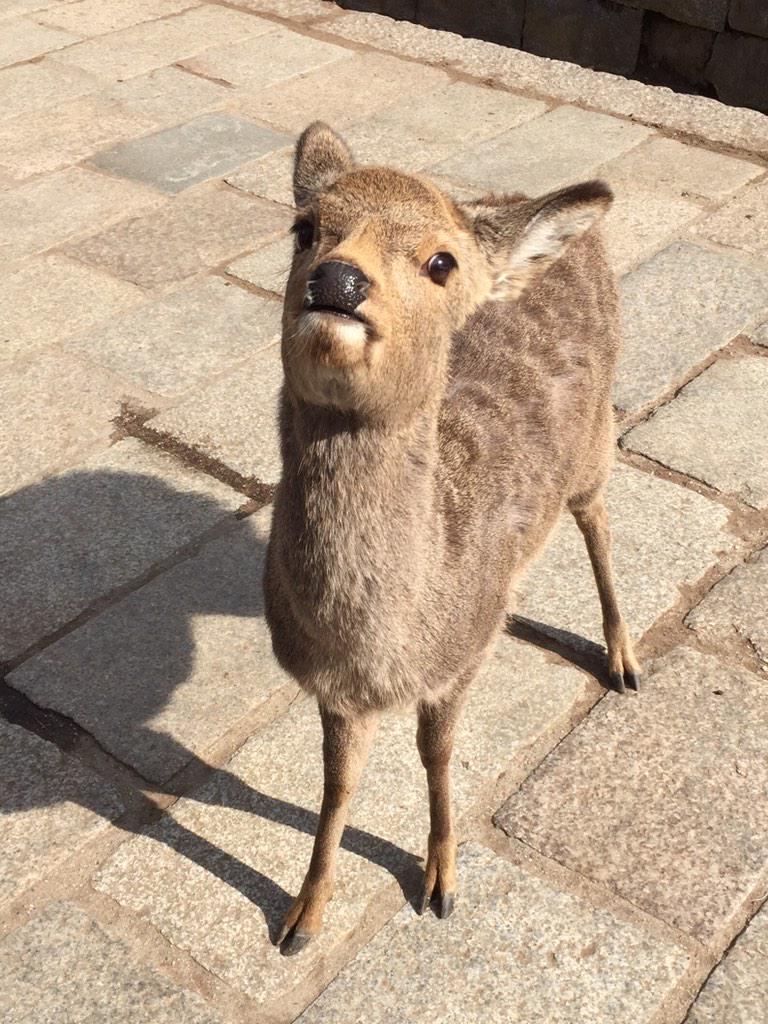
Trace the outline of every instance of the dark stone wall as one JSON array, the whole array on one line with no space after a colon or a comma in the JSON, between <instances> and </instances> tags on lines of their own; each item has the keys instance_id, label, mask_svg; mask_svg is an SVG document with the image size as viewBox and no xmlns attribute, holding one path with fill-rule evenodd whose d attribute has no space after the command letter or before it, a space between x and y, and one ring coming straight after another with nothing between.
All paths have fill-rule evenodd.
<instances>
[{"instance_id":1,"label":"dark stone wall","mask_svg":"<svg viewBox=\"0 0 768 1024\"><path fill-rule=\"evenodd\" d=\"M373 12L517 48L540 55L669 86L675 89L714 96L731 105L748 106L768 113L768 0L336 0L342 8Z\"/></svg>"}]
</instances>

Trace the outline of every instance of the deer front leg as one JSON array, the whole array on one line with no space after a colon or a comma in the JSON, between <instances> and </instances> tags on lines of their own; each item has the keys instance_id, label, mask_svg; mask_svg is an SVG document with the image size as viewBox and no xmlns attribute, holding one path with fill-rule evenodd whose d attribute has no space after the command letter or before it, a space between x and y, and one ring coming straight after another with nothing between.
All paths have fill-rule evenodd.
<instances>
[{"instance_id":1,"label":"deer front leg","mask_svg":"<svg viewBox=\"0 0 768 1024\"><path fill-rule=\"evenodd\" d=\"M451 797L450 766L456 722L463 703L463 693L459 692L436 704L420 704L418 710L417 746L427 775L430 813L430 827L425 875L419 910L423 915L434 900L437 916L447 918L453 910L457 885L456 862L456 839L453 831Z\"/></svg>"},{"instance_id":2,"label":"deer front leg","mask_svg":"<svg viewBox=\"0 0 768 1024\"><path fill-rule=\"evenodd\" d=\"M608 655L609 676L615 689L624 693L626 686L637 691L641 680L641 672L639 663L635 656L629 632L619 608L613 578L611 551L611 531L602 493L598 493L586 506L571 509L584 538L594 573L603 615L603 625Z\"/></svg>"},{"instance_id":3,"label":"deer front leg","mask_svg":"<svg viewBox=\"0 0 768 1024\"><path fill-rule=\"evenodd\" d=\"M324 909L332 894L337 853L346 821L348 805L357 788L375 730L377 716L371 714L352 717L343 717L320 707L323 730L324 792L310 865L299 893L285 920L278 939L283 955L292 955L301 951L321 929Z\"/></svg>"}]
</instances>

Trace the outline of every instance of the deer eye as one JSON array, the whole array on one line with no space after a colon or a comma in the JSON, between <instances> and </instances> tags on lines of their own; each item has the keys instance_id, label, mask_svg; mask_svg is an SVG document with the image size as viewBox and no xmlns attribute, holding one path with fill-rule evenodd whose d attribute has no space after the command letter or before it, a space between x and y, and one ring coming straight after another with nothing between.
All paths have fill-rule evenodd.
<instances>
[{"instance_id":1,"label":"deer eye","mask_svg":"<svg viewBox=\"0 0 768 1024\"><path fill-rule=\"evenodd\" d=\"M293 225L292 230L296 239L297 248L301 250L306 250L310 248L314 242L315 230L313 222L307 218L302 218Z\"/></svg>"},{"instance_id":2,"label":"deer eye","mask_svg":"<svg viewBox=\"0 0 768 1024\"><path fill-rule=\"evenodd\" d=\"M439 285L444 286L451 271L457 267L457 261L449 252L438 252L431 257L427 263L426 268L430 278L433 282Z\"/></svg>"}]
</instances>

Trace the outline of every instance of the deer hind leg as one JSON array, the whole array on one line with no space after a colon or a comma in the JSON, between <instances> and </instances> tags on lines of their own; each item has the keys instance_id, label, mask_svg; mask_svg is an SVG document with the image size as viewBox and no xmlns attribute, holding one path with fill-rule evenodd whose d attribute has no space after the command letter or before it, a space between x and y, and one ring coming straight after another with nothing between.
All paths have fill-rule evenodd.
<instances>
[{"instance_id":1,"label":"deer hind leg","mask_svg":"<svg viewBox=\"0 0 768 1024\"><path fill-rule=\"evenodd\" d=\"M443 919L449 916L454 906L457 880L456 863L456 841L453 829L451 798L450 765L456 724L463 702L463 692L459 692L436 704L421 703L418 708L417 746L426 771L429 795L430 827L425 875L418 911L424 914L433 902L438 916Z\"/></svg>"},{"instance_id":2,"label":"deer hind leg","mask_svg":"<svg viewBox=\"0 0 768 1024\"><path fill-rule=\"evenodd\" d=\"M614 584L611 551L611 532L602 492L598 492L588 503L572 507L572 512L584 538L596 581L603 615L603 627L608 652L609 674L612 684L617 691L624 692L627 686L634 690L638 690L641 678L639 661L635 657L627 626L620 611Z\"/></svg>"},{"instance_id":3,"label":"deer hind leg","mask_svg":"<svg viewBox=\"0 0 768 1024\"><path fill-rule=\"evenodd\" d=\"M324 910L332 895L337 854L347 817L348 805L356 790L366 761L378 719L374 714L351 717L343 717L320 707L323 730L324 792L310 865L299 894L285 919L278 941L283 955L292 955L301 951L321 930Z\"/></svg>"}]
</instances>

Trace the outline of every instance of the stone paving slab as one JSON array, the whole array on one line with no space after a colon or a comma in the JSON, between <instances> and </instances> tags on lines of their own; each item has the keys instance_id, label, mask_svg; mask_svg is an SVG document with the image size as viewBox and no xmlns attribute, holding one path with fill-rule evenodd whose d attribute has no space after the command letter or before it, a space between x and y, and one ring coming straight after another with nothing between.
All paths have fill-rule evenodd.
<instances>
[{"instance_id":1,"label":"stone paving slab","mask_svg":"<svg viewBox=\"0 0 768 1024\"><path fill-rule=\"evenodd\" d=\"M740 359L721 359L687 384L671 402L658 409L651 418L630 430L621 441L624 446L736 497L755 508L768 509L768 358L753 357Z\"/></svg>"},{"instance_id":2,"label":"stone paving slab","mask_svg":"<svg viewBox=\"0 0 768 1024\"><path fill-rule=\"evenodd\" d=\"M327 0L238 0L238 5L243 8L257 12L273 13L283 17L310 23L337 13L338 8Z\"/></svg>"},{"instance_id":3,"label":"stone paving slab","mask_svg":"<svg viewBox=\"0 0 768 1024\"><path fill-rule=\"evenodd\" d=\"M42 54L79 42L80 36L43 25L37 24L33 18L18 17L5 20L0 41L0 67L31 59Z\"/></svg>"},{"instance_id":4,"label":"stone paving slab","mask_svg":"<svg viewBox=\"0 0 768 1024\"><path fill-rule=\"evenodd\" d=\"M193 71L250 91L259 90L337 61L352 59L354 52L331 43L298 34L288 29L275 29L274 23L264 23L270 25L270 34L268 38L246 40L208 50L193 59L184 61L184 66Z\"/></svg>"},{"instance_id":5,"label":"stone paving slab","mask_svg":"<svg viewBox=\"0 0 768 1024\"><path fill-rule=\"evenodd\" d=\"M49 255L29 260L0 280L0 357L16 357L74 334L142 302L145 294L133 285L57 255Z\"/></svg>"},{"instance_id":6,"label":"stone paving slab","mask_svg":"<svg viewBox=\"0 0 768 1024\"><path fill-rule=\"evenodd\" d=\"M112 1024L175 1024L181 1019L187 1024L221 1024L221 1020L198 995L179 988L158 972L137 960L124 942L112 938L94 921L71 902L53 903L30 921L7 936L0 944L0 981L6 1006L5 1024L28 1024L108 1021Z\"/></svg>"},{"instance_id":7,"label":"stone paving slab","mask_svg":"<svg viewBox=\"0 0 768 1024\"><path fill-rule=\"evenodd\" d=\"M691 1009L684 1024L749 1024L768 1019L768 910L764 907L758 913L710 977Z\"/></svg>"},{"instance_id":8,"label":"stone paving slab","mask_svg":"<svg viewBox=\"0 0 768 1024\"><path fill-rule=\"evenodd\" d=\"M279 346L275 345L208 386L189 395L186 400L148 421L148 427L159 434L171 437L233 470L246 480L272 484L280 480L281 466L277 420L279 394L283 383L283 372Z\"/></svg>"},{"instance_id":9,"label":"stone paving slab","mask_svg":"<svg viewBox=\"0 0 768 1024\"><path fill-rule=\"evenodd\" d=\"M624 273L640 261L656 252L688 223L702 215L702 209L697 203L681 198L677 199L641 188L626 186L620 186L616 191L612 206L602 223L601 229L611 266L618 275Z\"/></svg>"},{"instance_id":10,"label":"stone paving slab","mask_svg":"<svg viewBox=\"0 0 768 1024\"><path fill-rule=\"evenodd\" d=\"M607 492L607 504L613 530L615 578L621 604L632 635L638 640L668 608L679 599L681 586L692 584L716 562L719 554L733 547L737 539L727 532L728 510L692 491L630 467L619 465L614 471ZM546 632L582 647L584 638L601 644L603 640L601 613L594 580L583 539L570 514L565 513L547 550L522 580L518 588L517 612L543 626Z\"/></svg>"},{"instance_id":11,"label":"stone paving slab","mask_svg":"<svg viewBox=\"0 0 768 1024\"><path fill-rule=\"evenodd\" d=\"M679 949L651 938L607 911L594 908L514 866L475 843L461 847L459 865L466 885L461 905L450 919L441 922L431 914L421 918L407 906L366 946L323 993L298 1019L299 1024L328 1024L342 1020L347 1024L430 1024L435 1020L468 1024L550 1024L555 1021L586 1024L611 1020L612 1024L642 1024L652 1019L661 1002L674 988L686 968L687 956Z\"/></svg>"},{"instance_id":12,"label":"stone paving slab","mask_svg":"<svg viewBox=\"0 0 768 1024\"><path fill-rule=\"evenodd\" d=\"M132 387L101 370L58 349L52 349L40 354L36 358L8 366L0 378L0 435L3 439L0 455L0 498L110 446L114 432L114 419L121 413L121 403L132 395Z\"/></svg>"},{"instance_id":13,"label":"stone paving slab","mask_svg":"<svg viewBox=\"0 0 768 1024\"><path fill-rule=\"evenodd\" d=\"M768 322L758 326L751 334L752 340L756 343L768 347Z\"/></svg>"},{"instance_id":14,"label":"stone paving slab","mask_svg":"<svg viewBox=\"0 0 768 1024\"><path fill-rule=\"evenodd\" d=\"M765 598L768 593L768 548L765 548L752 559L736 567L713 587L702 600L685 618L685 624L706 640L722 649L735 647L743 655L745 646L753 657L757 658L764 670L768 672L768 603Z\"/></svg>"},{"instance_id":15,"label":"stone paving slab","mask_svg":"<svg viewBox=\"0 0 768 1024\"><path fill-rule=\"evenodd\" d=\"M0 121L37 111L56 104L60 104L96 90L99 86L99 81L79 69L58 65L53 60L46 59L34 63L22 64L0 70L0 94L3 100L0 109Z\"/></svg>"},{"instance_id":16,"label":"stone paving slab","mask_svg":"<svg viewBox=\"0 0 768 1024\"><path fill-rule=\"evenodd\" d=\"M154 126L152 122L127 111L117 102L96 95L85 97L0 123L0 171L17 180L59 169L85 159L99 149L121 140L143 134Z\"/></svg>"},{"instance_id":17,"label":"stone paving slab","mask_svg":"<svg viewBox=\"0 0 768 1024\"><path fill-rule=\"evenodd\" d=\"M276 1007L287 1018L290 993L302 979L322 988L324 964L343 950L354 930L376 913L374 901L393 888L392 873L411 888L415 856L423 854L428 827L426 785L416 746L413 714L389 715L382 722L360 790L354 801L340 861L336 895L327 910L324 933L303 953L300 962L281 957L270 941L300 884L309 858L322 786L321 731L315 703L305 698L269 727L252 737L228 765L192 796L182 800L148 834L123 845L95 878L95 886L149 921L175 945L187 950L200 963L260 1003ZM571 667L550 663L540 651L504 637L471 692L457 742L454 764L455 801L460 813L465 813L504 770L525 760L532 745L545 741L551 745L591 686L586 676Z\"/></svg>"},{"instance_id":18,"label":"stone paving slab","mask_svg":"<svg viewBox=\"0 0 768 1024\"><path fill-rule=\"evenodd\" d=\"M438 86L445 90L451 81L444 72L412 63L404 63L386 55L368 53L357 54L344 51L345 56L332 63L244 96L238 106L246 115L259 118L298 134L314 119L324 120L339 131L377 113L402 97L425 94ZM394 153L390 162L396 163Z\"/></svg>"},{"instance_id":19,"label":"stone paving slab","mask_svg":"<svg viewBox=\"0 0 768 1024\"><path fill-rule=\"evenodd\" d=\"M220 373L274 342L279 337L281 308L277 301L254 295L220 278L207 278L156 300L73 339L69 346L96 363L149 391L165 397L174 397L200 385L212 375Z\"/></svg>"},{"instance_id":20,"label":"stone paving slab","mask_svg":"<svg viewBox=\"0 0 768 1024\"><path fill-rule=\"evenodd\" d=\"M127 181L119 181L78 168L72 168L23 184L0 194L0 221L3 225L3 236L0 240L0 258L7 263L44 250L93 229L93 225L116 220L158 205L164 201L157 193Z\"/></svg>"},{"instance_id":21,"label":"stone paving slab","mask_svg":"<svg viewBox=\"0 0 768 1024\"><path fill-rule=\"evenodd\" d=\"M668 138L655 136L645 144L604 165L599 172L615 187L632 187L641 182L644 189L678 197L694 196L720 201L765 172L762 165L708 150Z\"/></svg>"},{"instance_id":22,"label":"stone paving slab","mask_svg":"<svg viewBox=\"0 0 768 1024\"><path fill-rule=\"evenodd\" d=\"M219 109L231 101L232 91L223 85L203 79L175 67L164 67L135 78L108 86L103 92L104 95L119 102L124 109L150 120L158 127L178 123L190 118Z\"/></svg>"},{"instance_id":23,"label":"stone paving slab","mask_svg":"<svg viewBox=\"0 0 768 1024\"><path fill-rule=\"evenodd\" d=\"M506 133L439 162L432 167L436 174L487 189L520 192L533 196L592 176L597 166L639 144L653 133L646 127L573 107L563 106Z\"/></svg>"},{"instance_id":24,"label":"stone paving slab","mask_svg":"<svg viewBox=\"0 0 768 1024\"><path fill-rule=\"evenodd\" d=\"M507 833L575 871L599 881L649 913L718 948L730 938L730 930L768 868L768 822L763 809L768 776L768 707L764 682L749 672L685 648L678 648L647 667L641 696L634 698L611 694L573 731L508 800L494 819Z\"/></svg>"},{"instance_id":25,"label":"stone paving slab","mask_svg":"<svg viewBox=\"0 0 768 1024\"><path fill-rule=\"evenodd\" d=\"M404 170L416 170L459 151L472 151L477 142L500 134L534 119L546 111L546 105L537 101L463 82L456 82L448 86L441 84L422 95L415 106L412 96L408 96L355 127L344 135L357 159L364 163L387 163Z\"/></svg>"},{"instance_id":26,"label":"stone paving slab","mask_svg":"<svg viewBox=\"0 0 768 1024\"><path fill-rule=\"evenodd\" d=\"M125 222L66 248L67 253L84 262L104 268L117 276L148 288L153 288L177 282L231 258L285 230L292 223L289 214L277 206L209 185L175 198L161 210Z\"/></svg>"},{"instance_id":27,"label":"stone paving slab","mask_svg":"<svg viewBox=\"0 0 768 1024\"><path fill-rule=\"evenodd\" d=\"M61 3L68 2L68 0L0 0L0 19L5 19L14 16L34 12L53 7Z\"/></svg>"},{"instance_id":28,"label":"stone paving slab","mask_svg":"<svg viewBox=\"0 0 768 1024\"><path fill-rule=\"evenodd\" d=\"M228 114L209 114L149 136L126 142L98 154L90 160L92 164L115 175L139 181L166 193L174 195L191 186L220 176L239 167L242 163L283 147L291 141L290 137Z\"/></svg>"},{"instance_id":29,"label":"stone paving slab","mask_svg":"<svg viewBox=\"0 0 768 1024\"><path fill-rule=\"evenodd\" d=\"M123 809L118 796L111 787L75 759L65 756L52 744L0 718L0 761L3 783L0 807L0 905L17 896L35 882L52 873L82 845L106 827Z\"/></svg>"},{"instance_id":30,"label":"stone paving slab","mask_svg":"<svg viewBox=\"0 0 768 1024\"><path fill-rule=\"evenodd\" d=\"M617 405L624 410L637 410L673 386L688 371L707 356L723 346L755 320L762 319L768 307L768 268L758 268L732 256L685 242L676 242L651 258L623 279L620 290L623 328L623 348L619 361L614 397Z\"/></svg>"},{"instance_id":31,"label":"stone paving slab","mask_svg":"<svg viewBox=\"0 0 768 1024\"><path fill-rule=\"evenodd\" d=\"M79 723L108 751L153 782L163 783L190 761L203 756L206 748L281 688L291 684L272 656L270 635L263 617L262 574L266 537L264 516L257 520L249 519L224 537L205 546L200 553L160 576L29 660L9 675L8 682L38 705L53 708Z\"/></svg>"},{"instance_id":32,"label":"stone paving slab","mask_svg":"<svg viewBox=\"0 0 768 1024\"><path fill-rule=\"evenodd\" d=\"M256 196L293 208L292 177L294 155L292 147L271 154L264 158L245 165L236 173L225 176L225 181L233 187Z\"/></svg>"},{"instance_id":33,"label":"stone paving slab","mask_svg":"<svg viewBox=\"0 0 768 1024\"><path fill-rule=\"evenodd\" d=\"M292 236L279 239L236 261L226 268L227 273L255 286L278 294L282 296L285 290L291 266L294 244Z\"/></svg>"},{"instance_id":34,"label":"stone paving slab","mask_svg":"<svg viewBox=\"0 0 768 1024\"><path fill-rule=\"evenodd\" d=\"M730 203L723 207L697 227L697 234L712 241L759 255L768 255L768 179L764 179L751 188L744 191Z\"/></svg>"},{"instance_id":35,"label":"stone paving slab","mask_svg":"<svg viewBox=\"0 0 768 1024\"><path fill-rule=\"evenodd\" d=\"M83 37L101 35L130 27L138 23L168 16L199 5L203 0L133 0L127 5L119 0L78 0L78 2L57 6L37 15L39 22L76 33Z\"/></svg>"},{"instance_id":36,"label":"stone paving slab","mask_svg":"<svg viewBox=\"0 0 768 1024\"><path fill-rule=\"evenodd\" d=\"M0 598L5 611L0 626L0 659L10 659L69 622L99 598L145 573L158 561L169 556L209 528L229 518L243 503L242 496L216 481L181 465L177 460L129 438L69 472L61 473L4 499L1 507L3 547L0 551Z\"/></svg>"},{"instance_id":37,"label":"stone paving slab","mask_svg":"<svg viewBox=\"0 0 768 1024\"><path fill-rule=\"evenodd\" d=\"M562 61L549 59L506 47L372 14L354 12L334 19L325 29L339 37L371 45L381 50L443 66L525 93L596 108L654 126L659 126L753 153L768 155L768 123L764 114L744 108L731 107L705 97L686 95Z\"/></svg>"}]
</instances>

